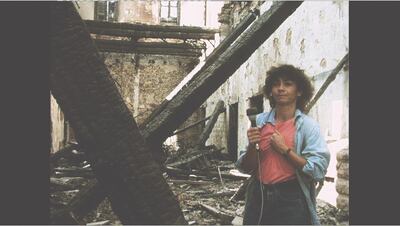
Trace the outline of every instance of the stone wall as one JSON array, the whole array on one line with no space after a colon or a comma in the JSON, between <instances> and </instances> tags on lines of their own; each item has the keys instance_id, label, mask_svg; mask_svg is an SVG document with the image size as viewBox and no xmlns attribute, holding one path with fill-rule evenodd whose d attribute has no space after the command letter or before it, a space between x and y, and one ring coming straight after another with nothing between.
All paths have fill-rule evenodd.
<instances>
[{"instance_id":1,"label":"stone wall","mask_svg":"<svg viewBox=\"0 0 400 226\"><path fill-rule=\"evenodd\" d=\"M131 111L137 123L141 124L165 98L181 81L195 66L200 61L196 58L190 57L162 55L138 54L130 54L103 52L101 54L119 90L121 95L128 107ZM192 120L196 120L198 117L196 112Z\"/></svg>"},{"instance_id":2,"label":"stone wall","mask_svg":"<svg viewBox=\"0 0 400 226\"><path fill-rule=\"evenodd\" d=\"M347 221L348 223L349 217L349 150L347 149L343 149L337 153L337 166L336 164L338 178L336 184L336 190L339 195L338 194L337 201L337 208L339 209L338 220L340 222Z\"/></svg>"},{"instance_id":3,"label":"stone wall","mask_svg":"<svg viewBox=\"0 0 400 226\"><path fill-rule=\"evenodd\" d=\"M138 114L135 119L140 123L151 114L151 113L165 98L196 65L200 61L196 58L179 56L157 55L141 55L135 60L139 60L138 67L139 89L137 110Z\"/></svg>"},{"instance_id":4,"label":"stone wall","mask_svg":"<svg viewBox=\"0 0 400 226\"><path fill-rule=\"evenodd\" d=\"M133 115L134 112L134 105L135 87L139 85L135 79L137 75L137 70L135 70L135 66L134 61L132 58L132 54L116 53L106 53L104 52L100 54L103 58L106 65L111 75L114 80L117 87L127 106Z\"/></svg>"}]
</instances>

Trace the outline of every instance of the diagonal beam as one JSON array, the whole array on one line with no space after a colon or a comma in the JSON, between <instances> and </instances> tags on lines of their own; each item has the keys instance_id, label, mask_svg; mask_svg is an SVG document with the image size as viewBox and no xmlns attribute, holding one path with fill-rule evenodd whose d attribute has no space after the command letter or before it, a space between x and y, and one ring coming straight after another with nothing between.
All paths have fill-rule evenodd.
<instances>
[{"instance_id":1,"label":"diagonal beam","mask_svg":"<svg viewBox=\"0 0 400 226\"><path fill-rule=\"evenodd\" d=\"M270 9L262 15L230 46L226 49L212 65L203 71L201 70L195 75L193 79L168 102L165 107L154 120L149 121L146 126L142 131L143 137L148 141L161 143L185 120L214 92L241 66L262 43L269 38L284 21L300 6L302 2L292 1L285 2L274 2Z\"/></svg>"},{"instance_id":2,"label":"diagonal beam","mask_svg":"<svg viewBox=\"0 0 400 226\"><path fill-rule=\"evenodd\" d=\"M347 62L349 58L348 52L341 60L336 67L332 70L323 84L318 91L314 96L312 100L307 104L305 108L304 113L307 114L315 104L325 91L328 87L335 79L338 73Z\"/></svg>"},{"instance_id":3,"label":"diagonal beam","mask_svg":"<svg viewBox=\"0 0 400 226\"><path fill-rule=\"evenodd\" d=\"M200 74L200 71L204 71L206 69L215 62L218 58L248 27L259 15L259 10L255 10L250 12L247 16L242 19L240 23L235 26L235 27L222 41L212 52L206 59L204 63L196 74ZM166 106L169 100L165 99L139 126L141 129L151 121L155 119L158 115Z\"/></svg>"},{"instance_id":4,"label":"diagonal beam","mask_svg":"<svg viewBox=\"0 0 400 226\"><path fill-rule=\"evenodd\" d=\"M72 2L51 2L50 7L50 48L51 52L50 83L50 88L59 105L74 129L78 142L90 162L99 184L105 189L110 200L113 210L123 224L186 224L185 220L178 201L163 177L160 166L153 159L151 153L142 136L133 117L124 102L92 40Z\"/></svg>"},{"instance_id":5,"label":"diagonal beam","mask_svg":"<svg viewBox=\"0 0 400 226\"><path fill-rule=\"evenodd\" d=\"M101 21L85 20L84 21L90 33L103 35L125 37L148 38L162 38L185 39L214 39L214 35L219 31L215 29L205 29L200 27L188 26L157 25L140 24L124 23L117 23Z\"/></svg>"}]
</instances>

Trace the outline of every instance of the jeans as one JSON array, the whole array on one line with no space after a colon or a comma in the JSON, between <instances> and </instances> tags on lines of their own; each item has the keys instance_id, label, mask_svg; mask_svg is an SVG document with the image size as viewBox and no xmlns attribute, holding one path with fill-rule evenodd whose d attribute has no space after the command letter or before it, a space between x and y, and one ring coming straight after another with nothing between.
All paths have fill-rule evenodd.
<instances>
[{"instance_id":1,"label":"jeans","mask_svg":"<svg viewBox=\"0 0 400 226\"><path fill-rule=\"evenodd\" d=\"M304 195L296 179L287 183L285 182L278 185L262 185L264 198L263 212L260 224L265 225L271 224L276 225L282 224L287 225L307 225L311 224L311 219ZM258 224L261 207L261 192L259 180L252 178L247 188L246 195L246 200L243 223L245 225L254 225Z\"/></svg>"}]
</instances>

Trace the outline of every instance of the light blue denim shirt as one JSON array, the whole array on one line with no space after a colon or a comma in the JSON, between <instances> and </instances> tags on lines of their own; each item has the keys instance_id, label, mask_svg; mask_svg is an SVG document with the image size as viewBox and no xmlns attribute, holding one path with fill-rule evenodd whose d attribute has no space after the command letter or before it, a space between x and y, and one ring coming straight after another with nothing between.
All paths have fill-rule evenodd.
<instances>
[{"instance_id":1,"label":"light blue denim shirt","mask_svg":"<svg viewBox=\"0 0 400 226\"><path fill-rule=\"evenodd\" d=\"M318 182L323 181L330 161L330 154L323 136L321 135L319 126L317 122L297 109L295 113L295 123L296 127L295 142L295 150L297 154L305 158L307 163L301 170L296 170L296 175L305 196L311 215L311 220L312 224L320 224L316 210L316 206L315 183ZM257 127L261 128L268 123L275 125L275 108L270 112L265 112L257 115L256 120ZM241 166L246 150L240 152L240 156L235 165L240 172L247 173Z\"/></svg>"}]
</instances>

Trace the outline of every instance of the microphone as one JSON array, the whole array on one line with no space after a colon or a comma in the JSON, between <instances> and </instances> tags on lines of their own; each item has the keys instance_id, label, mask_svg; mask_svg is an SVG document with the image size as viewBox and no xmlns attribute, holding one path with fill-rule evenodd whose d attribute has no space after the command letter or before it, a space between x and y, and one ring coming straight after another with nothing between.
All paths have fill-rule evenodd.
<instances>
[{"instance_id":1,"label":"microphone","mask_svg":"<svg viewBox=\"0 0 400 226\"><path fill-rule=\"evenodd\" d=\"M248 108L246 111L246 113L251 123L251 127L256 127L256 116L258 113L258 112L257 108L253 107L252 108ZM256 150L259 151L259 145L260 144L256 143Z\"/></svg>"}]
</instances>

